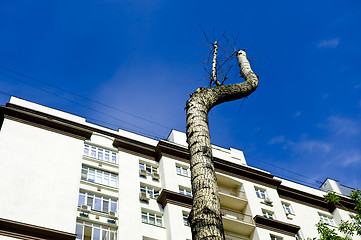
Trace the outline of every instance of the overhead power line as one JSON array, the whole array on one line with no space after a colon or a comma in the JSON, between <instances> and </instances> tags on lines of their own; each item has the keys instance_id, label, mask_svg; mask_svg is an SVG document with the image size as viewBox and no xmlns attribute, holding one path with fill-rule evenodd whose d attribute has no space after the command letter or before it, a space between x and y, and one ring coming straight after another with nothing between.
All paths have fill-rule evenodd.
<instances>
[{"instance_id":1,"label":"overhead power line","mask_svg":"<svg viewBox=\"0 0 361 240\"><path fill-rule=\"evenodd\" d=\"M108 114L79 103L67 98L60 95L47 90L33 85L25 81L12 76L2 72L0 72L1 75L5 76L14 80L19 81L25 84L35 88L63 99L72 103L78 105L82 107L93 111L103 115L114 119L118 121L138 129L140 129L146 132L148 132L148 134L140 132L138 133L141 133L145 135L158 139L162 137L158 134L130 123L120 119ZM151 135L149 134L150 132L151 134Z\"/></svg>"},{"instance_id":2,"label":"overhead power line","mask_svg":"<svg viewBox=\"0 0 361 240\"><path fill-rule=\"evenodd\" d=\"M300 177L311 180L316 183L314 185L320 186L318 185L323 183L323 182L318 180L304 175L290 170L284 168L268 162L263 160L261 160L247 154L245 154L246 157L252 159L256 161L262 162L273 167L280 169L289 173L291 173ZM304 182L306 181L299 180L297 181ZM310 184L309 182L308 184Z\"/></svg>"},{"instance_id":3,"label":"overhead power line","mask_svg":"<svg viewBox=\"0 0 361 240\"><path fill-rule=\"evenodd\" d=\"M97 104L128 115L142 120L159 126L165 128L169 130L173 128L145 118L128 112L112 106L103 103L89 98L65 89L61 88L57 86L40 80L36 78L30 76L11 69L7 68L3 66L0 66L0 68L12 73L16 74L20 76L24 77L37 82L51 87L56 89L73 95L83 99Z\"/></svg>"}]
</instances>

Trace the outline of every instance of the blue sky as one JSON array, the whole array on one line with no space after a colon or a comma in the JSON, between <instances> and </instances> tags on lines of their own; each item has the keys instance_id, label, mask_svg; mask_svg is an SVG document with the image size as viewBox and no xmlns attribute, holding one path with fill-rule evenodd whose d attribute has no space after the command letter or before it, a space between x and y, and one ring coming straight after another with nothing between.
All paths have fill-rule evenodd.
<instances>
[{"instance_id":1,"label":"blue sky","mask_svg":"<svg viewBox=\"0 0 361 240\"><path fill-rule=\"evenodd\" d=\"M210 49L202 45L207 43L201 30L200 24L211 40L225 31L229 39L238 34L238 48L245 49L252 62L253 70L260 76L260 86L249 98L217 106L210 113L210 127L212 143L226 148L231 147L243 150L249 165L268 170L273 174L316 187L328 177L352 187L361 187L361 30L361 1L341 1L193 1L138 0L36 1L15 1L0 2L0 101L3 106L12 95L85 117L90 121L116 129L121 128L157 138L166 138L171 128L185 131L185 103L191 93L199 87L207 87L206 72L201 64Z\"/></svg>"}]
</instances>

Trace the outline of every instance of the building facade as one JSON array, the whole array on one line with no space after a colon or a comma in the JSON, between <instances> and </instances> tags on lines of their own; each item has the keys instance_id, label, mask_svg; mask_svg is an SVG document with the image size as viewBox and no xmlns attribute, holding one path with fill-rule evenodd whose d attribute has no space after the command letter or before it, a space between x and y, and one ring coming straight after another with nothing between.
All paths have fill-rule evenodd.
<instances>
[{"instance_id":1,"label":"building facade","mask_svg":"<svg viewBox=\"0 0 361 240\"><path fill-rule=\"evenodd\" d=\"M191 208L192 196L188 153L185 134L174 130L170 134L167 140L157 140L122 130L117 131L87 122L84 118L20 99L12 97L8 103L0 108L0 157L1 180L0 217L0 239L64 239L105 240L128 239L151 240L184 240L192 238L187 218ZM332 227L337 225L342 221L352 221L353 213L345 210L344 206L353 210L353 204L347 196L352 189L346 187L331 179L327 179L319 190L277 177L268 172L247 165L243 152L234 148L226 149L213 145L213 152L223 217L224 229L228 240L284 240L313 238L317 236L316 224L321 220ZM329 204L323 200L327 190L340 194L343 207Z\"/></svg>"}]
</instances>

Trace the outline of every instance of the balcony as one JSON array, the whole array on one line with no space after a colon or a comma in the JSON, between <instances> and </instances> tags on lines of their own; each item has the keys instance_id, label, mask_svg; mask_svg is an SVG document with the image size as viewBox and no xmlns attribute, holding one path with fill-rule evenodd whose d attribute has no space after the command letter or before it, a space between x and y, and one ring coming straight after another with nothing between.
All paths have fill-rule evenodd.
<instances>
[{"instance_id":1,"label":"balcony","mask_svg":"<svg viewBox=\"0 0 361 240\"><path fill-rule=\"evenodd\" d=\"M255 224L253 220L252 216L244 214L240 212L231 210L229 209L223 208L221 209L222 213L223 226L225 231L234 233L246 236L250 236L253 231L255 228Z\"/></svg>"},{"instance_id":2,"label":"balcony","mask_svg":"<svg viewBox=\"0 0 361 240\"><path fill-rule=\"evenodd\" d=\"M242 237L242 236L227 232L225 232L225 239L228 240L249 240L249 238L247 237Z\"/></svg>"},{"instance_id":3,"label":"balcony","mask_svg":"<svg viewBox=\"0 0 361 240\"><path fill-rule=\"evenodd\" d=\"M246 197L245 192L237 190L240 188L232 188L221 186L219 185L218 187L221 206L226 208L233 209L238 211L242 211L246 206L248 201Z\"/></svg>"}]
</instances>

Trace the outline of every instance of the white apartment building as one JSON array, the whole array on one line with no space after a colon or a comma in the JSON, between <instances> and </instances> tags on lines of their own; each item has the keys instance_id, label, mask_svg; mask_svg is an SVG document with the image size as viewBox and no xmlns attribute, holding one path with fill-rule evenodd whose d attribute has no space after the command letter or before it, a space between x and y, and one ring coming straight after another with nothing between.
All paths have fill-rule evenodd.
<instances>
[{"instance_id":1,"label":"white apartment building","mask_svg":"<svg viewBox=\"0 0 361 240\"><path fill-rule=\"evenodd\" d=\"M117 131L90 123L84 118L17 98L11 97L10 101L0 108L0 179L0 239L62 239L107 240L124 239L147 240L186 240L192 238L187 218L192 205L188 149L184 133L173 130L167 140L157 140L122 130ZM232 148L226 149L214 145L213 152L218 182L226 240L288 240L313 238L317 236L316 225L320 220L336 227L342 220L352 220L352 214L343 208L353 209L353 204L347 196L352 189L342 186L336 180L327 179L319 190L277 177L266 171L248 166L242 151ZM329 204L323 200L326 191L334 191L340 195L343 207Z\"/></svg>"}]
</instances>

